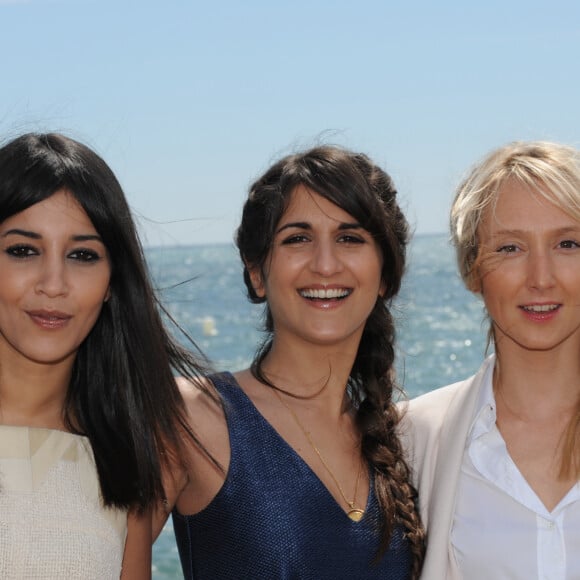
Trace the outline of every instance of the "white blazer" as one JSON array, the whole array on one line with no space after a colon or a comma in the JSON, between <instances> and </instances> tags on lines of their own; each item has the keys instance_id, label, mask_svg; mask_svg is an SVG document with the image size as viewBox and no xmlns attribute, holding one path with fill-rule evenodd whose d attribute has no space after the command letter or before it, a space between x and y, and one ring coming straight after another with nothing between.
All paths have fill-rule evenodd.
<instances>
[{"instance_id":1,"label":"white blazer","mask_svg":"<svg viewBox=\"0 0 580 580\"><path fill-rule=\"evenodd\" d=\"M453 555L450 539L458 485L463 455L485 373L489 367L495 365L495 355L486 359L477 374L466 380L435 390L403 404L404 417L400 425L400 433L412 474L414 484L418 490L420 514L427 531L427 551L421 579L426 580L461 580Z\"/></svg>"}]
</instances>

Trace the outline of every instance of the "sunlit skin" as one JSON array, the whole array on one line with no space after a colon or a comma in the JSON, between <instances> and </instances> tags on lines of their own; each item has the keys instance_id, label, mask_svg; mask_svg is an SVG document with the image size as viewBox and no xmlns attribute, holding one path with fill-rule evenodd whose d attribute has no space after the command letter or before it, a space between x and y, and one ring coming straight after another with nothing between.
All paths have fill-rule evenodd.
<instances>
[{"instance_id":1,"label":"sunlit skin","mask_svg":"<svg viewBox=\"0 0 580 580\"><path fill-rule=\"evenodd\" d=\"M300 418L347 494L352 498L356 489L356 505L365 507L369 491L369 477L361 459L359 435L351 413L344 411L345 389L366 321L384 288L381 278L382 252L373 237L348 213L314 192L300 185L292 194L290 204L277 225L270 253L262 270L250 269L252 283L258 295L266 297L274 322L273 346L263 363L263 370L271 380L288 391L308 398L288 399L288 403ZM259 411L280 435L307 463L343 510L347 508L334 482L286 408L269 388L260 382L247 369L234 374L237 381ZM192 447L189 473L180 480L178 476L166 485L169 505L175 504L181 513L195 513L207 506L223 484L225 476ZM191 389L183 389L191 419L212 454L226 469L230 459L229 438L223 410ZM166 513L156 516L154 536L158 533Z\"/></svg>"},{"instance_id":2,"label":"sunlit skin","mask_svg":"<svg viewBox=\"0 0 580 580\"><path fill-rule=\"evenodd\" d=\"M501 188L496 206L487 210L479 232L483 253L480 268L482 295L494 328L496 347L501 352L505 349L523 349L533 351L548 351L552 349L562 349L577 357L580 346L580 223L544 198L518 182L508 182Z\"/></svg>"},{"instance_id":3,"label":"sunlit skin","mask_svg":"<svg viewBox=\"0 0 580 580\"><path fill-rule=\"evenodd\" d=\"M579 396L580 350L580 223L548 200L521 184L508 181L500 189L496 207L487 210L478 232L483 251L479 270L482 296L493 325L495 349L499 357L494 376L494 390L497 409L497 424L512 459L528 483L548 510L552 510L576 482L574 475L560 476L564 430L575 415Z\"/></svg>"},{"instance_id":4,"label":"sunlit skin","mask_svg":"<svg viewBox=\"0 0 580 580\"><path fill-rule=\"evenodd\" d=\"M362 228L352 216L326 199L300 185L292 194L291 202L277 225L271 251L264 267L265 273L253 269L251 276L258 294L267 297L274 323L274 343L297 340L319 345L338 345L343 342L357 345L367 319L383 289L381 279L382 257L380 248L369 232Z\"/></svg>"},{"instance_id":5,"label":"sunlit skin","mask_svg":"<svg viewBox=\"0 0 580 580\"><path fill-rule=\"evenodd\" d=\"M71 195L62 190L47 199L7 219L0 224L0 360L0 388L4 402L7 389L16 390L22 383L21 400L27 400L25 394L39 378L45 377L46 389L66 393L68 378L77 350L98 319L103 303L108 297L111 269L105 246L86 213ZM50 377L60 377L56 384ZM3 415L9 410L3 405Z\"/></svg>"}]
</instances>

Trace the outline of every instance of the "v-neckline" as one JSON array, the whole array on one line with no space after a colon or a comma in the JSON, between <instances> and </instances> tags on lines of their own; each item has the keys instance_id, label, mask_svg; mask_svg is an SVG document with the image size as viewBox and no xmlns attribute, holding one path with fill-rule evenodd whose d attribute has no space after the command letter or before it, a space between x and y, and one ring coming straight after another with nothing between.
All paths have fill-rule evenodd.
<instances>
[{"instance_id":1,"label":"v-neckline","mask_svg":"<svg viewBox=\"0 0 580 580\"><path fill-rule=\"evenodd\" d=\"M259 419L283 445L294 459L301 465L302 469L311 474L318 486L322 488L331 502L344 516L350 522L355 525L363 522L371 506L373 481L372 472L367 466L368 482L367 497L363 517L358 521L354 521L349 517L347 512L339 503L318 475L299 453L288 442L266 418L259 409L254 402L241 386L233 374L229 371L224 374L230 379L230 384L233 388L237 389L250 405L253 412ZM232 460L230 456L230 465Z\"/></svg>"}]
</instances>

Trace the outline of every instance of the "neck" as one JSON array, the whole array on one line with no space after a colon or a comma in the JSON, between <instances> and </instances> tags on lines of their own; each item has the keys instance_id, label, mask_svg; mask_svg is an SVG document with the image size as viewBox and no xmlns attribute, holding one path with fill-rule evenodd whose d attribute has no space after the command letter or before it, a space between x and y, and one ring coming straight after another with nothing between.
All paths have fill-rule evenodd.
<instances>
[{"instance_id":1,"label":"neck","mask_svg":"<svg viewBox=\"0 0 580 580\"><path fill-rule=\"evenodd\" d=\"M262 368L269 381L276 386L299 399L305 399L309 406L319 406L328 412L339 415L344 413L345 391L354 358L347 353L341 355L335 352L321 352L321 349L293 349L279 343L274 343L263 363Z\"/></svg>"},{"instance_id":2,"label":"neck","mask_svg":"<svg viewBox=\"0 0 580 580\"><path fill-rule=\"evenodd\" d=\"M62 429L64 428L63 417L64 404L70 380L71 369L70 365L8 364L1 363L0 368L0 422L4 424L23 425Z\"/></svg>"},{"instance_id":3,"label":"neck","mask_svg":"<svg viewBox=\"0 0 580 580\"><path fill-rule=\"evenodd\" d=\"M580 399L580 360L559 356L552 353L539 352L507 353L499 351L494 376L494 390L499 404L503 404L510 413L521 418L544 420L550 417L571 413L576 409Z\"/></svg>"}]
</instances>

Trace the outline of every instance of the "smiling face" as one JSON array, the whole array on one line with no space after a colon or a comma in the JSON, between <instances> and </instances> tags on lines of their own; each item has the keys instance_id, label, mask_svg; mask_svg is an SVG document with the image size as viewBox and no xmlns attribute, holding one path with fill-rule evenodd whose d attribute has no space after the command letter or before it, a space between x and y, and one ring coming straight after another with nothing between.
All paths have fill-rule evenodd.
<instances>
[{"instance_id":1,"label":"smiling face","mask_svg":"<svg viewBox=\"0 0 580 580\"><path fill-rule=\"evenodd\" d=\"M478 231L481 248L479 261L480 289L493 325L496 350L521 349L532 351L549 351L553 349L568 349L572 357L577 357L580 347L580 223L544 198L518 182L508 181L499 190L496 206L487 209Z\"/></svg>"},{"instance_id":2,"label":"smiling face","mask_svg":"<svg viewBox=\"0 0 580 580\"><path fill-rule=\"evenodd\" d=\"M94 325L108 296L111 270L106 250L96 230L85 212L72 195L61 190L50 197L7 219L0 224L0 355L0 365L6 365L8 361L72 365L77 350Z\"/></svg>"},{"instance_id":3,"label":"smiling face","mask_svg":"<svg viewBox=\"0 0 580 580\"><path fill-rule=\"evenodd\" d=\"M382 256L379 247L369 232L363 229L352 216L326 199L302 186L298 186L292 193L288 207L277 225L270 253L262 272L257 269L250 269L250 276L257 295L266 297L273 318L275 338L289 340L295 338L317 344L333 344L345 341L359 341L367 319L384 288L381 281Z\"/></svg>"}]
</instances>

